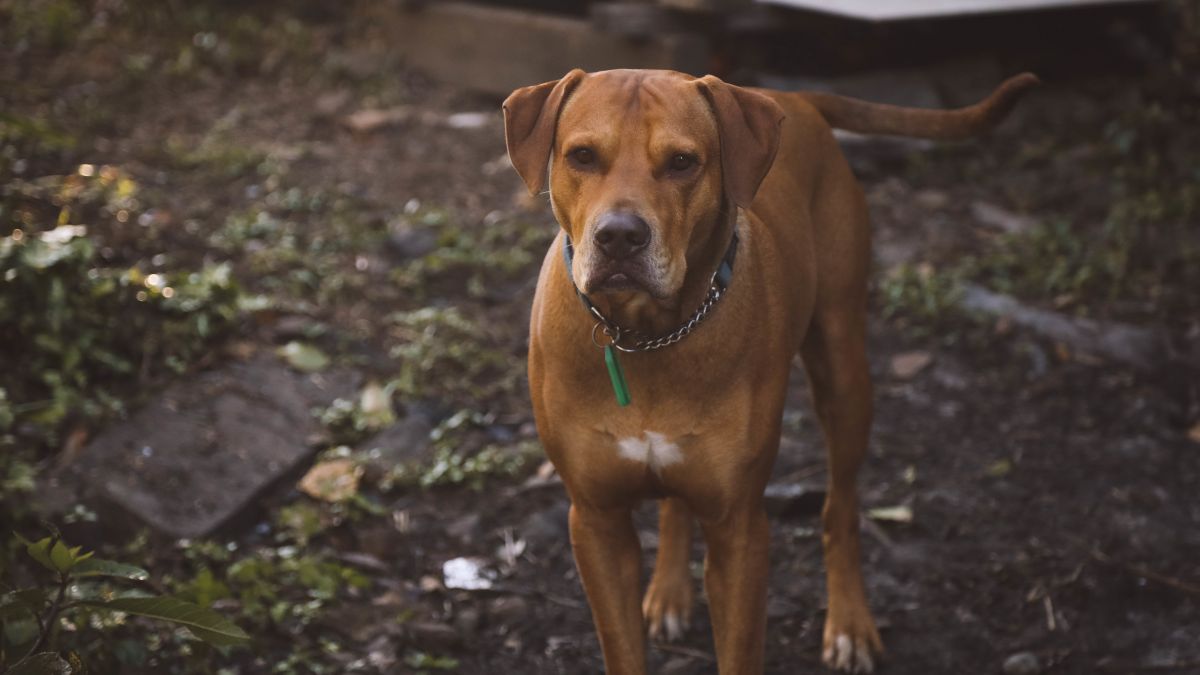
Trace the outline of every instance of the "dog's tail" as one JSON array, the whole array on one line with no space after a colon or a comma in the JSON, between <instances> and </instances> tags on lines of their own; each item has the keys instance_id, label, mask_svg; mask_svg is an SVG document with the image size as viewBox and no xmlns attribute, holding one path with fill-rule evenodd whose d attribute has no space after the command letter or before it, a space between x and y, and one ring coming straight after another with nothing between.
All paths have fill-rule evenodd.
<instances>
[{"instance_id":1,"label":"dog's tail","mask_svg":"<svg viewBox=\"0 0 1200 675\"><path fill-rule=\"evenodd\" d=\"M799 97L816 108L832 127L865 134L883 134L938 139L960 139L978 135L991 129L1007 116L1023 93L1041 81L1033 74L1026 72L1008 79L997 88L984 100L970 106L949 110L937 110L912 108L876 103L826 93L812 92L797 92Z\"/></svg>"}]
</instances>

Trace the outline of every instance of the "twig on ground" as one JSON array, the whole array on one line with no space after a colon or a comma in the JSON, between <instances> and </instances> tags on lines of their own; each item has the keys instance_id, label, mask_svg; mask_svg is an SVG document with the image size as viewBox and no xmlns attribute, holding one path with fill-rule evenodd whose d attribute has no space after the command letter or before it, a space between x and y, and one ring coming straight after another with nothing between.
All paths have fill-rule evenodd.
<instances>
[{"instance_id":1,"label":"twig on ground","mask_svg":"<svg viewBox=\"0 0 1200 675\"><path fill-rule=\"evenodd\" d=\"M867 533L871 535L884 546L884 548L890 552L895 546L895 542L884 530L884 529L870 518L862 517L861 520L862 527Z\"/></svg>"},{"instance_id":2,"label":"twig on ground","mask_svg":"<svg viewBox=\"0 0 1200 675\"><path fill-rule=\"evenodd\" d=\"M1189 670L1195 668L1200 668L1200 660L1192 660L1190 661L1177 661L1161 663L1143 664L1112 663L1104 662L1096 663L1094 668L1104 671L1110 671L1126 673L1137 671L1168 671Z\"/></svg>"},{"instance_id":3,"label":"twig on ground","mask_svg":"<svg viewBox=\"0 0 1200 675\"><path fill-rule=\"evenodd\" d=\"M552 603L565 607L573 609L587 609L587 605L574 599L544 592L539 590L507 585L496 585L492 590L497 593L504 594L517 595L527 597L540 597Z\"/></svg>"},{"instance_id":4,"label":"twig on ground","mask_svg":"<svg viewBox=\"0 0 1200 675\"><path fill-rule=\"evenodd\" d=\"M716 659L713 655L698 649L658 642L653 642L653 647L660 651L686 656L704 661L710 663L715 663Z\"/></svg>"},{"instance_id":5,"label":"twig on ground","mask_svg":"<svg viewBox=\"0 0 1200 675\"><path fill-rule=\"evenodd\" d=\"M1117 560L1109 556L1098 549L1092 549L1091 554L1093 558L1102 563L1123 568L1131 573L1188 593L1200 596L1200 585L1178 579L1146 568L1138 565Z\"/></svg>"},{"instance_id":6,"label":"twig on ground","mask_svg":"<svg viewBox=\"0 0 1200 675\"><path fill-rule=\"evenodd\" d=\"M796 482L802 479L825 473L827 471L827 467L825 463L821 462L797 470L783 477L779 482L786 483Z\"/></svg>"}]
</instances>

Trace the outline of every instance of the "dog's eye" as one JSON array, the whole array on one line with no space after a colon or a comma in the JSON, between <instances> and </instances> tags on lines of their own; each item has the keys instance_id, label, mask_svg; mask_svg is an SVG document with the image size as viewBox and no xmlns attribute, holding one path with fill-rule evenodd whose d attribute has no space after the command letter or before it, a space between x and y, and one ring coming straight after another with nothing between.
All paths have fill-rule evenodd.
<instances>
[{"instance_id":1,"label":"dog's eye","mask_svg":"<svg viewBox=\"0 0 1200 675\"><path fill-rule=\"evenodd\" d=\"M582 147L570 151L569 156L576 164L584 166L590 165L595 162L595 157L594 153L590 148Z\"/></svg>"},{"instance_id":2,"label":"dog's eye","mask_svg":"<svg viewBox=\"0 0 1200 675\"><path fill-rule=\"evenodd\" d=\"M668 166L672 172L681 173L686 171L694 166L697 162L697 158L693 155L685 153L677 153L670 158Z\"/></svg>"}]
</instances>

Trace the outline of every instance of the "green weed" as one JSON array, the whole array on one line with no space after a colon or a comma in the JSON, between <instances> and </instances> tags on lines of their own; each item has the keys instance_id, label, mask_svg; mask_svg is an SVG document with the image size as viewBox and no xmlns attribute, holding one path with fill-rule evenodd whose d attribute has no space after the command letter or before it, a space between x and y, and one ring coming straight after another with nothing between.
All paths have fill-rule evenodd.
<instances>
[{"instance_id":1,"label":"green weed","mask_svg":"<svg viewBox=\"0 0 1200 675\"><path fill-rule=\"evenodd\" d=\"M464 402L516 391L524 371L519 359L490 345L494 342L481 325L471 320L455 307L427 307L415 311L394 313L386 319L392 326L392 336L400 343L391 349L391 356L399 361L399 373L394 382L397 392L411 396L437 396Z\"/></svg>"}]
</instances>

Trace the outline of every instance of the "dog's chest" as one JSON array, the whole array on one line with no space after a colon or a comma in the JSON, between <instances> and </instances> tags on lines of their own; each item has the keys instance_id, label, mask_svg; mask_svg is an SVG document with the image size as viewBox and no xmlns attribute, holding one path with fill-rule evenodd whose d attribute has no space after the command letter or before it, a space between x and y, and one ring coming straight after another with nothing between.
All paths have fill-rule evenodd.
<instances>
[{"instance_id":1,"label":"dog's chest","mask_svg":"<svg viewBox=\"0 0 1200 675\"><path fill-rule=\"evenodd\" d=\"M616 438L615 451L620 458L645 465L659 476L666 467L683 462L685 457L683 450L679 443L662 433L647 430L638 435L628 435Z\"/></svg>"}]
</instances>

